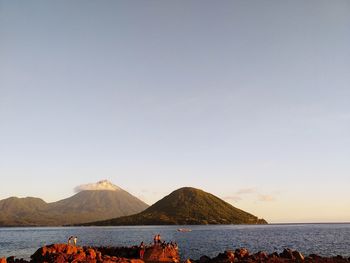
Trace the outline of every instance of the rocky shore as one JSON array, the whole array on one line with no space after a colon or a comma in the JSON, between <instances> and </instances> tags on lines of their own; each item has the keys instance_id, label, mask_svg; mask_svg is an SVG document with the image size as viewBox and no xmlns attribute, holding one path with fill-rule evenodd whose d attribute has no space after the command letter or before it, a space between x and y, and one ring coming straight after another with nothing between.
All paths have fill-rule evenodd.
<instances>
[{"instance_id":1,"label":"rocky shore","mask_svg":"<svg viewBox=\"0 0 350 263\"><path fill-rule=\"evenodd\" d=\"M52 244L52 245L41 247L32 255L30 260L18 259L13 256L6 258L0 258L0 263L67 263L111 263L115 262L120 263L143 263L147 262L154 263L176 263L181 262L177 248L171 247L164 248L158 245L146 247L143 259L140 259L140 249L138 246L126 247L82 247L64 244ZM203 256L196 260L188 259L183 263L232 263L236 262L255 263L283 263L296 262L337 263L345 263L350 262L350 258L346 258L341 256L331 257L323 257L313 254L306 256L297 251L286 249L281 253L275 252L271 254L264 252L259 252L252 254L244 248L234 250L226 251L217 255L216 257L211 258L207 256Z\"/></svg>"}]
</instances>

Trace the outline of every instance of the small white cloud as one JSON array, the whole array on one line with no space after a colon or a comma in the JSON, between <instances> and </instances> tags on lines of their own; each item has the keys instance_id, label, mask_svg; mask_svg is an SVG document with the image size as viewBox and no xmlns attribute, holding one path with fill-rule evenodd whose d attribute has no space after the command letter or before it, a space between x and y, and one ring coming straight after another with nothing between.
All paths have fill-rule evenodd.
<instances>
[{"instance_id":1,"label":"small white cloud","mask_svg":"<svg viewBox=\"0 0 350 263\"><path fill-rule=\"evenodd\" d=\"M237 195L248 194L252 194L257 192L256 188L241 188L243 189L239 189L236 193Z\"/></svg>"},{"instance_id":2,"label":"small white cloud","mask_svg":"<svg viewBox=\"0 0 350 263\"><path fill-rule=\"evenodd\" d=\"M276 201L275 200L275 198L271 195L259 194L259 201L266 202Z\"/></svg>"},{"instance_id":3,"label":"small white cloud","mask_svg":"<svg viewBox=\"0 0 350 263\"><path fill-rule=\"evenodd\" d=\"M256 198L260 201L264 202L268 202L275 201L275 197L273 195L263 194L255 188L251 187L252 188L244 188L237 190L234 194L224 197L223 198L223 199L231 201L236 202L240 201L244 199L252 199Z\"/></svg>"},{"instance_id":4,"label":"small white cloud","mask_svg":"<svg viewBox=\"0 0 350 263\"><path fill-rule=\"evenodd\" d=\"M87 190L107 190L116 191L121 190L121 188L113 184L107 180L103 180L96 183L93 183L80 185L74 188L74 190L76 193Z\"/></svg>"}]
</instances>

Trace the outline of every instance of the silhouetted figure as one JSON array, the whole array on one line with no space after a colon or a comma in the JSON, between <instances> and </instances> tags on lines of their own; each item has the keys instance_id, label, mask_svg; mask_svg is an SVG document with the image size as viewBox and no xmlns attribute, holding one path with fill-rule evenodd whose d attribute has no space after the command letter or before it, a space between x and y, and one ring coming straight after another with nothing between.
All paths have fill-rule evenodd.
<instances>
[{"instance_id":1,"label":"silhouetted figure","mask_svg":"<svg viewBox=\"0 0 350 263\"><path fill-rule=\"evenodd\" d=\"M71 235L68 239L68 245L70 245L72 240L73 240L74 237L72 236Z\"/></svg>"},{"instance_id":2,"label":"silhouetted figure","mask_svg":"<svg viewBox=\"0 0 350 263\"><path fill-rule=\"evenodd\" d=\"M165 250L167 246L164 240L161 244L162 250L162 257L165 257Z\"/></svg>"},{"instance_id":3,"label":"silhouetted figure","mask_svg":"<svg viewBox=\"0 0 350 263\"><path fill-rule=\"evenodd\" d=\"M139 247L140 249L140 253L139 251L140 255L140 259L143 259L146 247L145 246L143 241L142 241Z\"/></svg>"},{"instance_id":4,"label":"silhouetted figure","mask_svg":"<svg viewBox=\"0 0 350 263\"><path fill-rule=\"evenodd\" d=\"M77 243L77 237L76 235L73 239L73 243L75 247Z\"/></svg>"}]
</instances>

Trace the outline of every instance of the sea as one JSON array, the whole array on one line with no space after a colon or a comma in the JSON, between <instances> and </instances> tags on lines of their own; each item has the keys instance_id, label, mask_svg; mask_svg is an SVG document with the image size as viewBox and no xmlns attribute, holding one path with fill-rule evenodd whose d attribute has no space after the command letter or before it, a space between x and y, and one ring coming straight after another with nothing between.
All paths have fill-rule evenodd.
<instances>
[{"instance_id":1,"label":"sea","mask_svg":"<svg viewBox=\"0 0 350 263\"><path fill-rule=\"evenodd\" d=\"M212 257L226 250L232 250L243 247L247 248L253 253L260 251L273 252L282 252L284 248L290 248L301 252L306 255L313 253L323 256L334 256L339 255L350 257L350 223L345 224L280 224L258 225L216 225L194 226L146 226L100 227L36 227L14 228L0 228L0 257L14 256L27 259L41 246L57 243L65 243L71 235L78 237L78 245L91 246L127 246L138 245L142 240L147 244L153 242L154 234L160 234L162 239L168 242L173 241L179 245L181 259L191 258L196 259L203 255ZM191 232L178 232L179 228L191 229Z\"/></svg>"}]
</instances>

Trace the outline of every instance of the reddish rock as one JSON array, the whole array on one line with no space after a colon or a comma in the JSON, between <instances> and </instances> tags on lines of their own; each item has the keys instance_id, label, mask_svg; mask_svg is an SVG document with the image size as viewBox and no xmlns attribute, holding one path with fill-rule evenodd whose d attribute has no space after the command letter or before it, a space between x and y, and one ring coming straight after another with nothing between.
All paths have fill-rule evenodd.
<instances>
[{"instance_id":1,"label":"reddish rock","mask_svg":"<svg viewBox=\"0 0 350 263\"><path fill-rule=\"evenodd\" d=\"M78 252L78 247L69 245L68 245L64 247L61 247L62 250L59 252L63 252L68 255L77 254ZM79 250L82 250L82 248L79 248Z\"/></svg>"},{"instance_id":2,"label":"reddish rock","mask_svg":"<svg viewBox=\"0 0 350 263\"><path fill-rule=\"evenodd\" d=\"M211 258L207 256L203 255L205 256L201 256L199 260L199 263L206 263L210 262Z\"/></svg>"},{"instance_id":3,"label":"reddish rock","mask_svg":"<svg viewBox=\"0 0 350 263\"><path fill-rule=\"evenodd\" d=\"M53 245L45 246L37 250L31 257L32 261L35 262L52 262L56 263L65 262L82 262L86 260L86 255L83 248L81 247L64 244L51 244Z\"/></svg>"},{"instance_id":4,"label":"reddish rock","mask_svg":"<svg viewBox=\"0 0 350 263\"><path fill-rule=\"evenodd\" d=\"M103 261L102 254L101 252L97 251L96 253L96 257L97 261L102 262Z\"/></svg>"},{"instance_id":5,"label":"reddish rock","mask_svg":"<svg viewBox=\"0 0 350 263\"><path fill-rule=\"evenodd\" d=\"M146 263L179 263L179 255L178 250L170 246L169 247L155 246L147 247L144 256L145 261L139 259L139 249L137 246L131 247L77 247L65 244L54 244L38 249L31 257L31 263ZM226 251L223 253L219 253L217 257L213 258L203 256L198 260L187 259L184 263L261 263L298 263L302 262L309 263L349 263L348 259L341 256L331 257L323 257L313 254L305 258L300 252L286 249L280 254L275 252L269 255L265 252L260 252L250 255L249 251L243 247L234 251ZM14 259L16 257L0 258L0 263L30 263L23 259Z\"/></svg>"},{"instance_id":6,"label":"reddish rock","mask_svg":"<svg viewBox=\"0 0 350 263\"><path fill-rule=\"evenodd\" d=\"M223 253L219 253L218 256L210 260L211 263L231 263L235 261L235 253L232 251L226 251Z\"/></svg>"},{"instance_id":7,"label":"reddish rock","mask_svg":"<svg viewBox=\"0 0 350 263\"><path fill-rule=\"evenodd\" d=\"M89 259L96 259L97 256L95 250L91 248L88 248L86 251L86 258Z\"/></svg>"},{"instance_id":8,"label":"reddish rock","mask_svg":"<svg viewBox=\"0 0 350 263\"><path fill-rule=\"evenodd\" d=\"M296 258L293 256L293 251L290 249L284 249L283 251L279 256L282 258L288 259L292 259L292 260Z\"/></svg>"},{"instance_id":9,"label":"reddish rock","mask_svg":"<svg viewBox=\"0 0 350 263\"><path fill-rule=\"evenodd\" d=\"M71 261L73 263L77 262L81 262L86 261L86 254L83 252L78 253L74 254L69 257L69 261Z\"/></svg>"},{"instance_id":10,"label":"reddish rock","mask_svg":"<svg viewBox=\"0 0 350 263\"><path fill-rule=\"evenodd\" d=\"M241 249L236 249L235 252L235 256L239 259L243 259L249 256L249 252L248 249L244 248L239 248Z\"/></svg>"},{"instance_id":11,"label":"reddish rock","mask_svg":"<svg viewBox=\"0 0 350 263\"><path fill-rule=\"evenodd\" d=\"M146 248L143 260L146 262L148 261L155 262L179 262L179 257L178 250L172 247L167 247L163 249L161 246L154 246Z\"/></svg>"},{"instance_id":12,"label":"reddish rock","mask_svg":"<svg viewBox=\"0 0 350 263\"><path fill-rule=\"evenodd\" d=\"M110 260L112 258L108 255L105 255L104 258L106 260Z\"/></svg>"},{"instance_id":13,"label":"reddish rock","mask_svg":"<svg viewBox=\"0 0 350 263\"><path fill-rule=\"evenodd\" d=\"M229 262L234 262L235 257L235 253L232 251L225 251L225 253L227 256L229 260Z\"/></svg>"},{"instance_id":14,"label":"reddish rock","mask_svg":"<svg viewBox=\"0 0 350 263\"><path fill-rule=\"evenodd\" d=\"M293 251L292 254L295 259L299 262L304 261L305 257L299 252L297 251Z\"/></svg>"},{"instance_id":15,"label":"reddish rock","mask_svg":"<svg viewBox=\"0 0 350 263\"><path fill-rule=\"evenodd\" d=\"M310 254L309 256L312 260L316 261L321 260L321 257L318 255L314 254Z\"/></svg>"},{"instance_id":16,"label":"reddish rock","mask_svg":"<svg viewBox=\"0 0 350 263\"><path fill-rule=\"evenodd\" d=\"M251 256L252 259L256 261L261 261L265 260L269 258L269 256L266 252L260 251Z\"/></svg>"},{"instance_id":17,"label":"reddish rock","mask_svg":"<svg viewBox=\"0 0 350 263\"><path fill-rule=\"evenodd\" d=\"M65 255L59 254L51 261L48 262L61 263L66 263L67 261L65 257L63 256Z\"/></svg>"},{"instance_id":18,"label":"reddish rock","mask_svg":"<svg viewBox=\"0 0 350 263\"><path fill-rule=\"evenodd\" d=\"M273 252L273 253L269 255L269 258L279 258L279 254L277 252Z\"/></svg>"}]
</instances>

